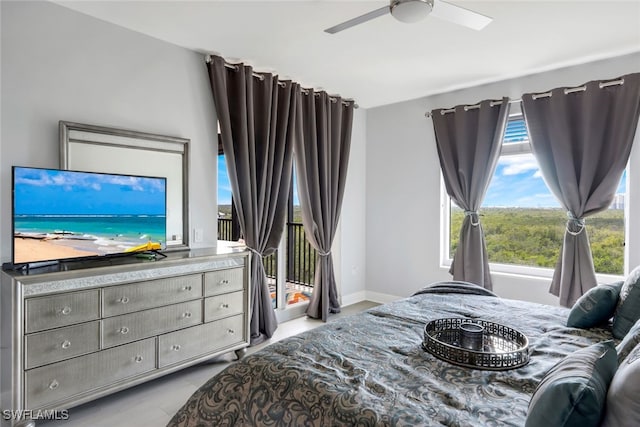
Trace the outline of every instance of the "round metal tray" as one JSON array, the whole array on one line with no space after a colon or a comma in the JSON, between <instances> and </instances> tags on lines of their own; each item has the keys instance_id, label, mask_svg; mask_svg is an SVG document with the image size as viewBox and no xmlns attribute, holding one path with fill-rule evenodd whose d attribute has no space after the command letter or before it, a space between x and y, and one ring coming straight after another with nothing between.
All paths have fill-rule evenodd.
<instances>
[{"instance_id":1,"label":"round metal tray","mask_svg":"<svg viewBox=\"0 0 640 427\"><path fill-rule=\"evenodd\" d=\"M529 353L528 338L518 330L496 323L478 319L452 318L443 318L431 321L424 327L424 339L422 345L425 350L437 357L448 362L465 367L488 370L505 370L517 368L526 365L529 360ZM482 340L482 350L474 350L462 347L460 325L464 323L474 323L483 327Z\"/></svg>"}]
</instances>

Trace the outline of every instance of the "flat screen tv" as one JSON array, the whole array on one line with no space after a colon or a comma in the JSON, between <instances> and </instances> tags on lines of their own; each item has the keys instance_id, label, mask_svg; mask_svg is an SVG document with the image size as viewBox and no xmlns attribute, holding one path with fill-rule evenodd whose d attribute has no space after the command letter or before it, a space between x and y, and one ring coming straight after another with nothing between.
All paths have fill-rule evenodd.
<instances>
[{"instance_id":1,"label":"flat screen tv","mask_svg":"<svg viewBox=\"0 0 640 427\"><path fill-rule=\"evenodd\" d=\"M119 255L146 249L163 249L166 243L166 178L47 169L13 166L13 227L13 265L21 265L42 262Z\"/></svg>"}]
</instances>

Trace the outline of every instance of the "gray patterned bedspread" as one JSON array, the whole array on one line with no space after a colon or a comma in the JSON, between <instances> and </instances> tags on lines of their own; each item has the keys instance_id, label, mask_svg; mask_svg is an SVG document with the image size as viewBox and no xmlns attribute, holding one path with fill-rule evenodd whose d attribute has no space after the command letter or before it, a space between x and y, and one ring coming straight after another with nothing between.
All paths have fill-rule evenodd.
<instances>
[{"instance_id":1,"label":"gray patterned bedspread","mask_svg":"<svg viewBox=\"0 0 640 427\"><path fill-rule=\"evenodd\" d=\"M612 338L610 330L597 328L584 330L565 327L568 309L493 297L463 294L423 294L380 306L355 315L335 320L315 329L273 344L231 365L199 388L169 422L170 426L491 426L523 426L530 395L547 370L567 354L592 343ZM422 349L423 329L427 322L442 317L480 318L517 328L529 337L531 352L529 365L509 371L487 371L462 368L437 359Z\"/></svg>"}]
</instances>

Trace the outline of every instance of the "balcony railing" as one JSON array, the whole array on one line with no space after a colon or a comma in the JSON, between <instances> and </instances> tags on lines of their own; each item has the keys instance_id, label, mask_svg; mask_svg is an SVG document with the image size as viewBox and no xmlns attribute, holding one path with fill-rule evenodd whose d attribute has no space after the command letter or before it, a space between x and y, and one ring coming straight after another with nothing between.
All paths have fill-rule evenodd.
<instances>
[{"instance_id":1,"label":"balcony railing","mask_svg":"<svg viewBox=\"0 0 640 427\"><path fill-rule=\"evenodd\" d=\"M232 219L223 218L219 218L217 223L218 227L218 240L233 241L233 223Z\"/></svg>"},{"instance_id":2,"label":"balcony railing","mask_svg":"<svg viewBox=\"0 0 640 427\"><path fill-rule=\"evenodd\" d=\"M287 273L287 282L298 284L304 284L312 288L314 281L317 253L306 238L303 224L291 222L287 224L287 265L286 269Z\"/></svg>"},{"instance_id":3,"label":"balcony railing","mask_svg":"<svg viewBox=\"0 0 640 427\"><path fill-rule=\"evenodd\" d=\"M266 276L271 279L277 279L277 264L278 250L268 256L263 257L263 262L265 270Z\"/></svg>"},{"instance_id":4,"label":"balcony railing","mask_svg":"<svg viewBox=\"0 0 640 427\"><path fill-rule=\"evenodd\" d=\"M317 255L316 251L307 240L302 223L293 223L291 222L287 224L287 240L286 249L287 253L286 272L286 282L313 287ZM233 238L233 225L231 219L223 218L218 218L218 240L238 240ZM263 259L266 273L269 278L276 279L277 275L277 261L278 251Z\"/></svg>"}]
</instances>

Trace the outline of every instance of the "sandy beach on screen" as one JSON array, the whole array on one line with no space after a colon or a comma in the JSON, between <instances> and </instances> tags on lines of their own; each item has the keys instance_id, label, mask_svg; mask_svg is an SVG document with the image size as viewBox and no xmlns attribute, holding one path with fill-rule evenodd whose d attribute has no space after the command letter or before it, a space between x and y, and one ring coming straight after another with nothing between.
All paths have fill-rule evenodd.
<instances>
[{"instance_id":1,"label":"sandy beach on screen","mask_svg":"<svg viewBox=\"0 0 640 427\"><path fill-rule=\"evenodd\" d=\"M21 263L60 259L72 257L82 257L98 255L96 252L84 251L65 245L62 241L38 239L15 237L14 242L15 259L13 263Z\"/></svg>"}]
</instances>

